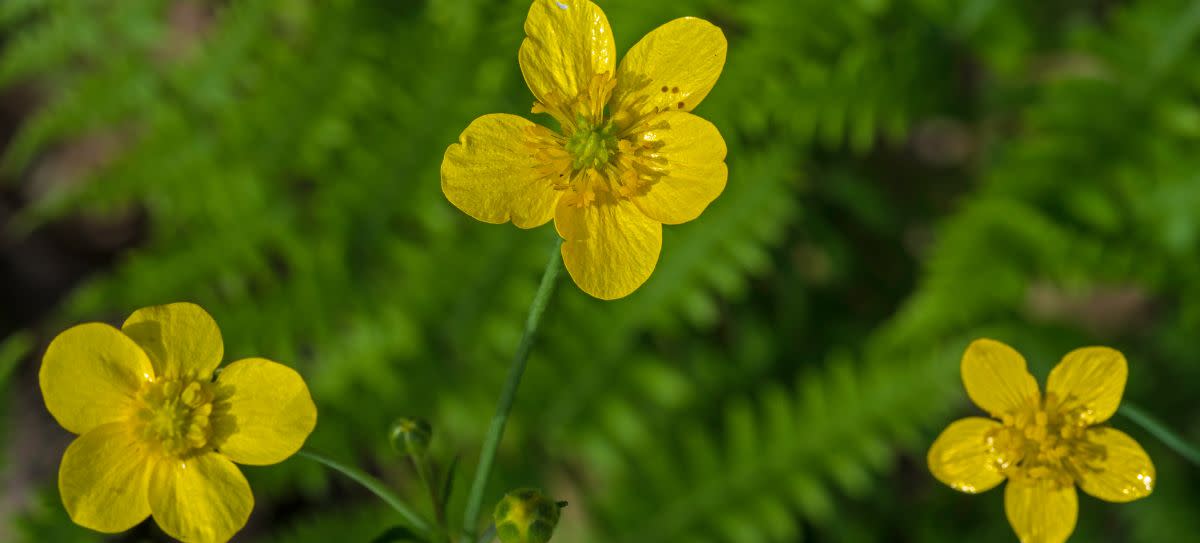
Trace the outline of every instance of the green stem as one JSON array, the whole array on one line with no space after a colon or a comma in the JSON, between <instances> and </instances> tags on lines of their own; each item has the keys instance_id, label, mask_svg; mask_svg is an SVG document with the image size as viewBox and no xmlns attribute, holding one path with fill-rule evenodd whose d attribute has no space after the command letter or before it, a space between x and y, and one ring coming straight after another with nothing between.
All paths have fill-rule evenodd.
<instances>
[{"instance_id":1,"label":"green stem","mask_svg":"<svg viewBox=\"0 0 1200 543\"><path fill-rule=\"evenodd\" d=\"M438 490L434 485L434 472L423 451L414 451L413 447L408 447L409 456L422 483L428 490L430 497L438 533L437 539L442 540L446 543L452 543Z\"/></svg>"},{"instance_id":2,"label":"green stem","mask_svg":"<svg viewBox=\"0 0 1200 543\"><path fill-rule=\"evenodd\" d=\"M324 465L329 468L339 472L365 487L394 509L420 535L427 538L433 533L433 528L429 522L412 509L383 483L370 475L356 468L346 465L310 450L300 450L298 454Z\"/></svg>"},{"instance_id":3,"label":"green stem","mask_svg":"<svg viewBox=\"0 0 1200 543\"><path fill-rule=\"evenodd\" d=\"M1178 436L1168 428L1137 406L1122 402L1118 412L1136 424L1140 426L1153 436L1161 441L1170 448L1195 465L1200 467L1200 452L1193 446Z\"/></svg>"},{"instance_id":4,"label":"green stem","mask_svg":"<svg viewBox=\"0 0 1200 543\"><path fill-rule=\"evenodd\" d=\"M529 309L524 332L511 366L481 451L478 467L469 494L465 511L462 543L475 543L483 497L501 438L526 366L527 360L542 317L562 268L561 257L561 241L556 237L552 253L547 263L538 289Z\"/></svg>"}]
</instances>

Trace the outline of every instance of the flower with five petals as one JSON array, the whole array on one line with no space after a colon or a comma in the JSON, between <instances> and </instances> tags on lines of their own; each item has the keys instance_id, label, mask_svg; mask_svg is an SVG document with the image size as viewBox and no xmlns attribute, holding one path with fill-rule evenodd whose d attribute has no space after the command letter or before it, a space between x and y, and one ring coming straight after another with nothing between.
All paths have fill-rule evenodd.
<instances>
[{"instance_id":1,"label":"flower with five petals","mask_svg":"<svg viewBox=\"0 0 1200 543\"><path fill-rule=\"evenodd\" d=\"M277 464L297 451L315 426L317 413L305 382L293 369L258 357L231 362L213 379L224 352L219 328L206 311L191 303L177 303L134 311L119 330L103 323L79 324L59 334L47 348L38 377L47 409L64 428L78 435L63 456L59 472L59 488L64 505L74 523L109 534L127 530L151 515L166 533L188 543L224 542L245 525L254 502L250 487L234 462L250 465Z\"/></svg>"},{"instance_id":2,"label":"flower with five petals","mask_svg":"<svg viewBox=\"0 0 1200 543\"><path fill-rule=\"evenodd\" d=\"M997 420L971 416L952 423L934 442L928 454L928 466L937 479L962 493L980 493L1007 481L1004 503L1008 520L1022 543L1062 543L1073 533L1077 515L1077 486L1090 495L1111 502L1129 502L1151 494L1155 481L1155 468L1137 441L1120 431L1103 425L1118 409L1127 377L1127 363L1121 352L1105 347L1086 347L1069 352L1049 375L1044 396L1033 376L1027 372L1025 359L1011 347L991 339L978 339L967 348L961 363L962 380L972 401Z\"/></svg>"},{"instance_id":3,"label":"flower with five petals","mask_svg":"<svg viewBox=\"0 0 1200 543\"><path fill-rule=\"evenodd\" d=\"M567 271L582 290L602 300L625 297L645 282L655 268L662 245L662 224L680 224L696 218L724 189L727 177L726 146L715 125L690 113L713 88L725 62L727 44L721 29L699 18L680 18L664 24L639 40L617 65L613 36L603 10L588 0L534 0L525 23L526 37L519 50L519 63L526 82L536 99L532 112L548 114L558 122L557 132L514 115L492 114L477 118L446 151L441 169L442 190L451 203L477 220L498 224L510 221L519 228L534 228L554 219L556 230L564 242L561 251Z\"/></svg>"}]
</instances>

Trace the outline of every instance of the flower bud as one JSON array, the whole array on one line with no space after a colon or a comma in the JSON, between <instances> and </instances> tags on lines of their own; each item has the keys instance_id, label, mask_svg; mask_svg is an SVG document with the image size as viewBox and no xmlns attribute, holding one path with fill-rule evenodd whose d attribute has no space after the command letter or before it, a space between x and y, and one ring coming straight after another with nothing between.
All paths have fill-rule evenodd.
<instances>
[{"instance_id":1,"label":"flower bud","mask_svg":"<svg viewBox=\"0 0 1200 543\"><path fill-rule=\"evenodd\" d=\"M407 418L400 418L392 425L389 435L389 439L393 449L403 454L424 455L428 449L432 436L432 429L429 423L421 419Z\"/></svg>"},{"instance_id":2,"label":"flower bud","mask_svg":"<svg viewBox=\"0 0 1200 543\"><path fill-rule=\"evenodd\" d=\"M566 502L556 502L548 498L538 490L526 488L511 491L497 504L493 517L497 535L502 543L548 543L560 518L560 510Z\"/></svg>"}]
</instances>

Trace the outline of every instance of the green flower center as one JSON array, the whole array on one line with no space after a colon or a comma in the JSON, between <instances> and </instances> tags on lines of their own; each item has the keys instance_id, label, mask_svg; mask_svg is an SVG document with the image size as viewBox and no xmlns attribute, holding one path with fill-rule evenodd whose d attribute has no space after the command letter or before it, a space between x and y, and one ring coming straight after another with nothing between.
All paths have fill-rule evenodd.
<instances>
[{"instance_id":1,"label":"green flower center","mask_svg":"<svg viewBox=\"0 0 1200 543\"><path fill-rule=\"evenodd\" d=\"M1061 411L1053 394L1048 393L1042 406L1031 407L1005 414L1002 418L1003 426L989 433L987 439L995 458L997 468L1010 477L1025 477L1037 479L1052 479L1063 485L1069 485L1080 479L1084 473L1102 471L1095 465L1104 459L1106 452L1105 447L1089 442L1086 437L1086 424L1077 413Z\"/></svg>"},{"instance_id":2,"label":"green flower center","mask_svg":"<svg viewBox=\"0 0 1200 543\"><path fill-rule=\"evenodd\" d=\"M138 394L141 405L136 416L142 424L142 435L150 442L160 444L166 454L177 457L183 457L207 445L211 436L211 419L214 396L211 383L184 378L150 381L143 385Z\"/></svg>"},{"instance_id":3,"label":"green flower center","mask_svg":"<svg viewBox=\"0 0 1200 543\"><path fill-rule=\"evenodd\" d=\"M588 168L598 168L610 162L617 153L618 143L615 126L611 120L599 125L591 125L581 115L577 119L577 129L569 138L565 147L572 157L572 166L576 171Z\"/></svg>"}]
</instances>

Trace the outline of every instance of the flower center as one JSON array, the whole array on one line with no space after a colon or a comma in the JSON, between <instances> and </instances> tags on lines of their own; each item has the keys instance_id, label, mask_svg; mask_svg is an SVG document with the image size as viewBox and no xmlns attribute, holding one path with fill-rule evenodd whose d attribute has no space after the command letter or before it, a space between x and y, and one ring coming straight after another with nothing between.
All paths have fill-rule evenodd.
<instances>
[{"instance_id":1,"label":"flower center","mask_svg":"<svg viewBox=\"0 0 1200 543\"><path fill-rule=\"evenodd\" d=\"M1047 393L1041 406L1032 406L1002 415L1003 426L988 433L987 441L993 452L997 468L1008 477L1025 477L1037 479L1051 479L1062 485L1072 485L1083 473L1100 471L1094 464L1104 459L1106 452L1105 447L1087 441L1085 430L1087 425L1077 411L1062 411L1053 393Z\"/></svg>"},{"instance_id":2,"label":"flower center","mask_svg":"<svg viewBox=\"0 0 1200 543\"><path fill-rule=\"evenodd\" d=\"M618 148L618 140L614 123L610 120L598 125L592 125L581 115L577 117L577 130L569 138L565 146L572 158L572 166L574 170L581 170L587 168L598 168L610 162L616 156Z\"/></svg>"},{"instance_id":3,"label":"flower center","mask_svg":"<svg viewBox=\"0 0 1200 543\"><path fill-rule=\"evenodd\" d=\"M182 457L207 445L211 435L210 417L212 413L214 396L211 383L188 378L178 379L165 379L146 382L138 392L141 405L137 413L137 420L142 423L142 436L152 443L159 443L166 454L177 457Z\"/></svg>"}]
</instances>

